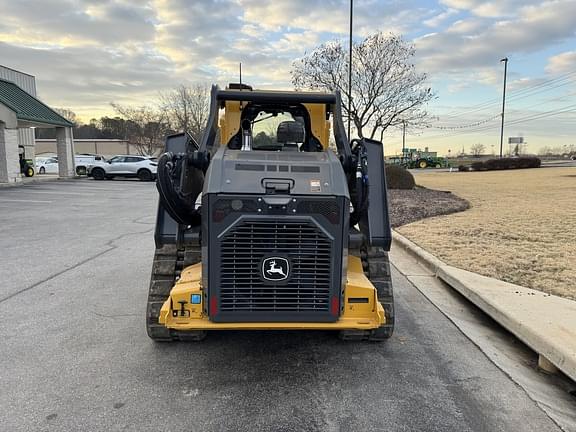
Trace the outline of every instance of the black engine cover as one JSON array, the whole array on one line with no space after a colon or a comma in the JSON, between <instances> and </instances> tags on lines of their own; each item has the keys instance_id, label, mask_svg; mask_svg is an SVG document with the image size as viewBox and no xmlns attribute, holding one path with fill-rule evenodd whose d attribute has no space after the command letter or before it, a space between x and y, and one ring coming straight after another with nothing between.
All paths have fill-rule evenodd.
<instances>
[{"instance_id":1,"label":"black engine cover","mask_svg":"<svg viewBox=\"0 0 576 432\"><path fill-rule=\"evenodd\" d=\"M206 311L213 322L335 322L341 313L349 219L349 200L343 171L337 158L330 152L283 154L279 152L244 152L220 149L213 159L207 172L202 200L203 242L203 286L207 288ZM267 170L275 164L276 170Z\"/></svg>"}]
</instances>

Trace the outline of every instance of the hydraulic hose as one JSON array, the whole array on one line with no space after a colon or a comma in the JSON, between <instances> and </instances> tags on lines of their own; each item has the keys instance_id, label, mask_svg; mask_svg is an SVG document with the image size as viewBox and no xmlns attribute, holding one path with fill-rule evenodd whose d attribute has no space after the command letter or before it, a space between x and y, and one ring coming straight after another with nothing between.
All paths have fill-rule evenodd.
<instances>
[{"instance_id":1,"label":"hydraulic hose","mask_svg":"<svg viewBox=\"0 0 576 432\"><path fill-rule=\"evenodd\" d=\"M365 149L361 141L357 140L352 141L356 144L353 150L354 155L356 159L355 186L355 201L353 204L354 210L350 216L350 226L354 226L359 223L360 219L367 209L368 205L368 186L369 188L367 173L367 157Z\"/></svg>"},{"instance_id":2,"label":"hydraulic hose","mask_svg":"<svg viewBox=\"0 0 576 432\"><path fill-rule=\"evenodd\" d=\"M175 155L168 152L161 155L158 160L157 173L157 188L159 192L161 202L164 208L175 221L180 224L192 226L198 226L201 222L201 218L200 211L195 209L195 201L198 196L183 196L180 191L182 186L177 187L177 182L180 182L180 175L182 171L183 165L187 161L183 155Z\"/></svg>"}]
</instances>

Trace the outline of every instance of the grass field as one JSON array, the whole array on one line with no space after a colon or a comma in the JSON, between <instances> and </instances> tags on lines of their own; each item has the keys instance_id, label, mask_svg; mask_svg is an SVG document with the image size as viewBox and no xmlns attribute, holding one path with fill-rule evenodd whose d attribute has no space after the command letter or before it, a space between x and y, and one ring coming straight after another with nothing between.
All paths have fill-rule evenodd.
<instances>
[{"instance_id":1,"label":"grass field","mask_svg":"<svg viewBox=\"0 0 576 432\"><path fill-rule=\"evenodd\" d=\"M417 184L433 189L448 190L469 201L472 207L464 212L422 220L397 229L400 233L451 265L488 276L569 298L576 299L576 168L541 168L537 169L486 172L444 173L424 172L415 174Z\"/></svg>"}]
</instances>

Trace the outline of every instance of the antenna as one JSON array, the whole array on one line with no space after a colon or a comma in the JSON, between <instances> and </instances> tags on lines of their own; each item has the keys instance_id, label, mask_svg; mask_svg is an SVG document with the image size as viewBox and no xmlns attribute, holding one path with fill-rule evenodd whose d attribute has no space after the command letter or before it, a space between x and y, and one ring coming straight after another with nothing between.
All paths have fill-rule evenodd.
<instances>
[{"instance_id":1,"label":"antenna","mask_svg":"<svg viewBox=\"0 0 576 432\"><path fill-rule=\"evenodd\" d=\"M351 135L350 137L351 129L351 117L350 113L351 109L352 93L352 57L353 41L352 37L353 33L353 0L350 0L350 12L349 19L350 17L349 27L350 25L349 34L349 50L348 85L348 122L347 126L348 140L351 141Z\"/></svg>"},{"instance_id":2,"label":"antenna","mask_svg":"<svg viewBox=\"0 0 576 432\"><path fill-rule=\"evenodd\" d=\"M240 92L242 89L242 64L240 61L239 66L239 74Z\"/></svg>"}]
</instances>

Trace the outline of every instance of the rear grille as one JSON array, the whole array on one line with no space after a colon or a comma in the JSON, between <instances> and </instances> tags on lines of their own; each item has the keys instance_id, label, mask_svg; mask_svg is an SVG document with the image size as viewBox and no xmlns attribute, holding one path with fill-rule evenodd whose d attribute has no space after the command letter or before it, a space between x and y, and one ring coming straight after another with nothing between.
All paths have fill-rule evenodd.
<instances>
[{"instance_id":1,"label":"rear grille","mask_svg":"<svg viewBox=\"0 0 576 432\"><path fill-rule=\"evenodd\" d=\"M328 312L330 306L332 241L314 223L306 221L288 221L260 220L258 221L242 221L231 229L223 238L220 245L221 262L220 271L220 312ZM280 284L274 284L262 279L260 266L263 259L271 255L285 256L291 261L290 279Z\"/></svg>"},{"instance_id":2,"label":"rear grille","mask_svg":"<svg viewBox=\"0 0 576 432\"><path fill-rule=\"evenodd\" d=\"M340 218L340 209L336 200L307 200L303 201L300 201L297 206L297 214L320 214L326 217L331 223L335 224L339 222Z\"/></svg>"}]
</instances>

